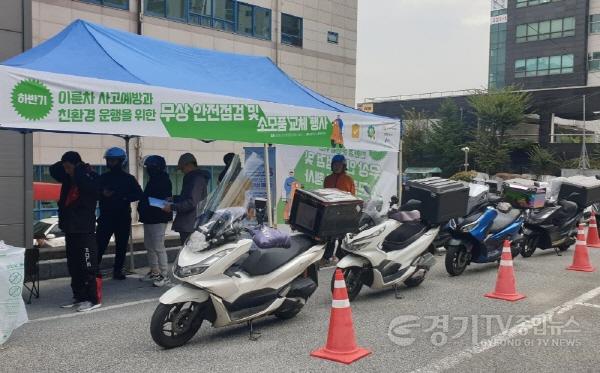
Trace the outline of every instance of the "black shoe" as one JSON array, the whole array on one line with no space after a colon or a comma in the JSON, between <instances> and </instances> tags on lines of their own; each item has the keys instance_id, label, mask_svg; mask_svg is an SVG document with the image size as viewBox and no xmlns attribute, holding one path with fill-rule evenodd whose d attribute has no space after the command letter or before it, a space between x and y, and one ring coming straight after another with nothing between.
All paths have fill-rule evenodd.
<instances>
[{"instance_id":1,"label":"black shoe","mask_svg":"<svg viewBox=\"0 0 600 373\"><path fill-rule=\"evenodd\" d=\"M120 272L114 272L112 278L116 280L126 280L126 275L124 273Z\"/></svg>"}]
</instances>

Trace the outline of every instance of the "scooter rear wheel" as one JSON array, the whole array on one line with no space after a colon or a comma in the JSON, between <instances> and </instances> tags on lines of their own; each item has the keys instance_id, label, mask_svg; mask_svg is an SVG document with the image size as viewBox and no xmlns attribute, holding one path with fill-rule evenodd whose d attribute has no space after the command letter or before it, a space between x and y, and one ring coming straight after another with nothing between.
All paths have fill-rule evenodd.
<instances>
[{"instance_id":1,"label":"scooter rear wheel","mask_svg":"<svg viewBox=\"0 0 600 373\"><path fill-rule=\"evenodd\" d=\"M274 316L282 320L286 320L290 319L294 317L302 310L303 306L302 304L299 304L295 306L295 307L281 311L278 311L274 312Z\"/></svg>"},{"instance_id":2,"label":"scooter rear wheel","mask_svg":"<svg viewBox=\"0 0 600 373\"><path fill-rule=\"evenodd\" d=\"M194 336L202 324L204 318L202 304L191 302L186 303L166 304L160 303L155 310L151 320L151 335L154 341L160 346L167 349L182 346Z\"/></svg>"},{"instance_id":3,"label":"scooter rear wheel","mask_svg":"<svg viewBox=\"0 0 600 373\"><path fill-rule=\"evenodd\" d=\"M468 256L466 248L463 246L448 246L445 258L445 266L448 273L452 276L457 276L463 273L466 268L468 264Z\"/></svg>"}]
</instances>

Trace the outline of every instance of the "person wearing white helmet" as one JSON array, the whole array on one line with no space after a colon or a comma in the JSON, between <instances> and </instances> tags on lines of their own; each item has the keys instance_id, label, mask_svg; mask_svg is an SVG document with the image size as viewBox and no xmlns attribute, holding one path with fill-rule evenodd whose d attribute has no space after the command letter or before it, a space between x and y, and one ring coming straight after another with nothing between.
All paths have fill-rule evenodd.
<instances>
[{"instance_id":1,"label":"person wearing white helmet","mask_svg":"<svg viewBox=\"0 0 600 373\"><path fill-rule=\"evenodd\" d=\"M109 243L111 237L115 235L115 257L113 269L113 279L122 280L126 278L123 272L125 261L127 245L131 231L131 203L139 200L143 195L143 191L135 178L123 170L127 160L127 154L122 148L114 147L107 150L104 156L108 170L98 178L100 214L98 220L97 232L98 254L98 262L100 263Z\"/></svg>"}]
</instances>

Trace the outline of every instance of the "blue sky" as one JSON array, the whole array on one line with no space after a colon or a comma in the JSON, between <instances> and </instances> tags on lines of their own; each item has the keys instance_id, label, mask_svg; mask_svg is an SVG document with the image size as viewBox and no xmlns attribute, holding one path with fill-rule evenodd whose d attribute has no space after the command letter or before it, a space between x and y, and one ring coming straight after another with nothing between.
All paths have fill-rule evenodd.
<instances>
[{"instance_id":1,"label":"blue sky","mask_svg":"<svg viewBox=\"0 0 600 373\"><path fill-rule=\"evenodd\" d=\"M490 0L358 0L357 87L356 102L361 102L365 97L384 96L476 88L483 88L487 86Z\"/></svg>"}]
</instances>

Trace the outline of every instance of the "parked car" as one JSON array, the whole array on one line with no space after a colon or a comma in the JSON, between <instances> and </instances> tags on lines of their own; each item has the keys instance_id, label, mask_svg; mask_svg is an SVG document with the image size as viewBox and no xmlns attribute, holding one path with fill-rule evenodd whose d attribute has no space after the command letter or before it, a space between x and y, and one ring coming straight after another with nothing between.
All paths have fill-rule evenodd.
<instances>
[{"instance_id":1,"label":"parked car","mask_svg":"<svg viewBox=\"0 0 600 373\"><path fill-rule=\"evenodd\" d=\"M33 243L34 247L60 247L65 245L65 235L59 227L58 224L58 217L54 216L53 217L42 219L34 223L33 230Z\"/></svg>"}]
</instances>

